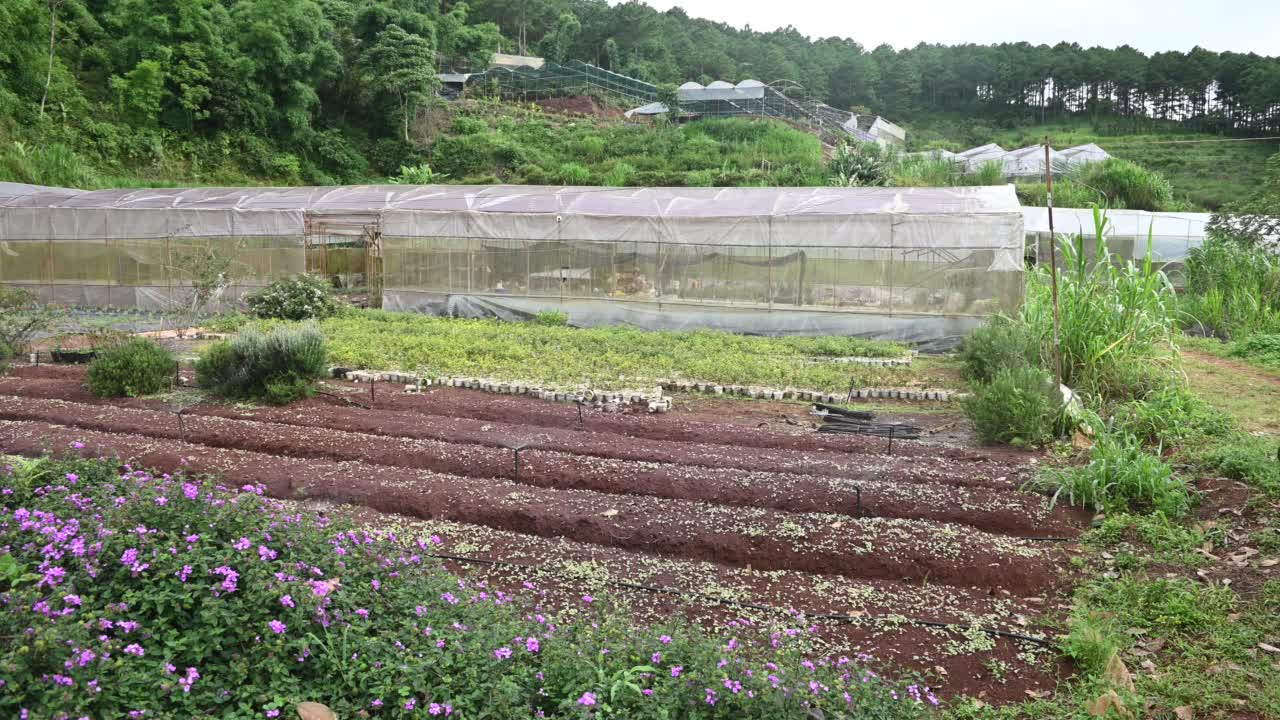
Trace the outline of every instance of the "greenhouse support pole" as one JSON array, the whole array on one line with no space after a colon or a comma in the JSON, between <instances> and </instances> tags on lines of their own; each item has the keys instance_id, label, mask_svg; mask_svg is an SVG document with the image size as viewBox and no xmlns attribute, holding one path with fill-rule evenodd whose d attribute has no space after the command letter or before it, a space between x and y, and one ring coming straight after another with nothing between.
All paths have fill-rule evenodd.
<instances>
[{"instance_id":1,"label":"greenhouse support pole","mask_svg":"<svg viewBox=\"0 0 1280 720\"><path fill-rule=\"evenodd\" d=\"M1051 163L1049 138L1046 134L1044 145L1045 153L1045 170L1047 207L1050 238L1051 286L1053 310L1053 346L1055 369L1055 381L1060 388L1062 382L1062 370L1060 344L1060 328L1058 282L1058 276L1056 258L1056 237L1054 229Z\"/></svg>"}]
</instances>

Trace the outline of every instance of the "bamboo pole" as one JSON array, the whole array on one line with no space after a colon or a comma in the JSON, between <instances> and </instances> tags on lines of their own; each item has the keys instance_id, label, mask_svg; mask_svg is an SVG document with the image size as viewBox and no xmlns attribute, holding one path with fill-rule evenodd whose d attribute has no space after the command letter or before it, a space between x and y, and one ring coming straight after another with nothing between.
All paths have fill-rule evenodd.
<instances>
[{"instance_id":1,"label":"bamboo pole","mask_svg":"<svg viewBox=\"0 0 1280 720\"><path fill-rule=\"evenodd\" d=\"M1053 309L1053 346L1055 370L1055 380L1059 387L1062 383L1062 369L1060 343L1060 327L1058 281L1058 275L1056 259L1056 235L1054 230L1053 209L1052 176L1049 138L1046 134L1044 143L1045 159L1045 166L1046 194L1050 240L1051 286Z\"/></svg>"}]
</instances>

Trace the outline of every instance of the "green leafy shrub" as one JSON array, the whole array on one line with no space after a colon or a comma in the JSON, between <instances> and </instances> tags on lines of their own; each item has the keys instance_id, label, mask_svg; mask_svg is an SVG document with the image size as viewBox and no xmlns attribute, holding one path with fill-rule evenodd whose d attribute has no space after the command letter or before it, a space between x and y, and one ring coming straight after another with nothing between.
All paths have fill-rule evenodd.
<instances>
[{"instance_id":1,"label":"green leafy shrub","mask_svg":"<svg viewBox=\"0 0 1280 720\"><path fill-rule=\"evenodd\" d=\"M1130 161L1117 158L1110 158L1101 162L1085 164L1077 173L1078 182L1085 187L1095 189L1103 195L1107 204L1130 209L1153 211L1170 210L1173 199L1172 185L1160 173L1150 170ZM1055 186L1055 202L1058 202L1057 191Z\"/></svg>"},{"instance_id":2,"label":"green leafy shrub","mask_svg":"<svg viewBox=\"0 0 1280 720\"><path fill-rule=\"evenodd\" d=\"M1280 334L1256 334L1234 344L1229 352L1232 356L1247 359L1258 364L1274 368L1280 369Z\"/></svg>"},{"instance_id":3,"label":"green leafy shrub","mask_svg":"<svg viewBox=\"0 0 1280 720\"><path fill-rule=\"evenodd\" d=\"M603 595L562 605L544 600L541 587L505 591L461 581L430 555L461 552L459 540L415 528L386 535L265 498L263 486L245 485L237 490L181 471L165 474L103 461L42 459L0 469L6 506L21 517L0 525L0 579L8 605L0 617L0 635L24 638L6 654L0 717L296 718L299 701L322 702L340 718L426 718L608 717L641 720L680 717L788 720L845 716L851 703L863 717L896 720L927 718L933 693L867 673L859 661L824 655L808 630L769 621L719 633L676 621L638 627Z\"/></svg>"},{"instance_id":4,"label":"green leafy shrub","mask_svg":"<svg viewBox=\"0 0 1280 720\"><path fill-rule=\"evenodd\" d=\"M1186 483L1174 474L1171 466L1159 456L1146 452L1141 440L1125 432L1104 432L1096 437L1086 465L1046 471L1036 484L1053 489L1055 501L1064 497L1069 504L1097 511L1115 511L1131 509L1149 509L1161 512L1170 517L1180 517L1190 509L1190 498Z\"/></svg>"},{"instance_id":5,"label":"green leafy shrub","mask_svg":"<svg viewBox=\"0 0 1280 720\"><path fill-rule=\"evenodd\" d=\"M533 318L532 322L537 325L552 327L559 326L567 326L569 321L569 315L563 311L553 310L544 310L537 313Z\"/></svg>"},{"instance_id":6,"label":"green leafy shrub","mask_svg":"<svg viewBox=\"0 0 1280 720\"><path fill-rule=\"evenodd\" d=\"M7 371L9 363L15 354L5 342L0 341L0 374L4 374Z\"/></svg>"},{"instance_id":7,"label":"green leafy shrub","mask_svg":"<svg viewBox=\"0 0 1280 720\"><path fill-rule=\"evenodd\" d=\"M975 330L964 340L960 355L965 377L974 383L989 383L1000 370L1040 365L1040 351L1037 342L1026 325L1002 316L996 316L986 325Z\"/></svg>"},{"instance_id":8,"label":"green leafy shrub","mask_svg":"<svg viewBox=\"0 0 1280 720\"><path fill-rule=\"evenodd\" d=\"M327 351L324 337L316 327L304 326L300 328L278 327L265 335L253 329L243 330L231 340L215 343L204 351L196 364L198 382L216 394L232 399L262 400L274 404L285 404L309 395L313 392L313 382L327 371Z\"/></svg>"},{"instance_id":9,"label":"green leafy shrub","mask_svg":"<svg viewBox=\"0 0 1280 720\"><path fill-rule=\"evenodd\" d=\"M890 169L883 150L877 144L860 142L850 143L841 142L829 163L827 170L829 184L842 187L883 186L887 185L890 179Z\"/></svg>"},{"instance_id":10,"label":"green leafy shrub","mask_svg":"<svg viewBox=\"0 0 1280 720\"><path fill-rule=\"evenodd\" d=\"M320 277L304 274L289 278L278 279L258 292L247 295L245 301L250 311L259 318L295 320L323 319L337 314L342 308L328 283Z\"/></svg>"},{"instance_id":11,"label":"green leafy shrub","mask_svg":"<svg viewBox=\"0 0 1280 720\"><path fill-rule=\"evenodd\" d=\"M88 367L88 383L90 391L100 397L132 397L154 394L171 385L175 369L175 361L172 353L152 341L140 338L135 338L103 351Z\"/></svg>"},{"instance_id":12,"label":"green leafy shrub","mask_svg":"<svg viewBox=\"0 0 1280 720\"><path fill-rule=\"evenodd\" d=\"M989 443L1007 443L1019 446L1036 446L1045 444L1055 438L1062 413L1062 396L1047 373L1039 368L1021 367L1000 369L989 382L977 385L970 397L963 402L963 408L981 439Z\"/></svg>"}]
</instances>

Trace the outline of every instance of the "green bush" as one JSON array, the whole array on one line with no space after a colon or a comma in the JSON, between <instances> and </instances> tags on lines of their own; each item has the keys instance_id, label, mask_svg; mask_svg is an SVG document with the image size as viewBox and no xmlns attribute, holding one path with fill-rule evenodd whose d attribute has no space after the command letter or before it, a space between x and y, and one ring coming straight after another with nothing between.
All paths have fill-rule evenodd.
<instances>
[{"instance_id":1,"label":"green bush","mask_svg":"<svg viewBox=\"0 0 1280 720\"><path fill-rule=\"evenodd\" d=\"M1272 440L1240 433L1236 433L1207 448L1200 458L1200 463L1206 468L1229 478L1243 481L1274 494L1280 494L1280 447Z\"/></svg>"},{"instance_id":2,"label":"green bush","mask_svg":"<svg viewBox=\"0 0 1280 720\"><path fill-rule=\"evenodd\" d=\"M1190 497L1186 483L1174 474L1171 466L1159 456L1146 451L1141 440L1128 433L1115 431L1098 434L1090 451L1088 464L1082 466L1048 470L1035 484L1055 490L1054 500L1064 497L1069 504L1097 511L1116 511L1133 509L1162 511L1167 517L1182 517L1190 508Z\"/></svg>"},{"instance_id":3,"label":"green bush","mask_svg":"<svg viewBox=\"0 0 1280 720\"><path fill-rule=\"evenodd\" d=\"M1027 366L1002 369L996 373L991 382L977 385L971 396L963 401L963 408L981 439L989 443L1007 443L1022 447L1043 445L1055 438L1062 414L1061 392L1055 388L1051 377L1043 370Z\"/></svg>"},{"instance_id":4,"label":"green bush","mask_svg":"<svg viewBox=\"0 0 1280 720\"><path fill-rule=\"evenodd\" d=\"M250 311L259 318L293 320L323 319L337 314L341 308L339 301L335 298L329 285L324 279L313 275L302 274L291 278L278 279L258 292L247 295L245 301Z\"/></svg>"},{"instance_id":5,"label":"green bush","mask_svg":"<svg viewBox=\"0 0 1280 720\"><path fill-rule=\"evenodd\" d=\"M175 359L168 350L149 340L135 338L104 351L88 367L88 383L90 391L100 397L132 397L154 394L171 385L175 369Z\"/></svg>"},{"instance_id":6,"label":"green bush","mask_svg":"<svg viewBox=\"0 0 1280 720\"><path fill-rule=\"evenodd\" d=\"M7 371L10 360L14 357L15 354L5 342L0 341L0 374L4 374Z\"/></svg>"},{"instance_id":7,"label":"green bush","mask_svg":"<svg viewBox=\"0 0 1280 720\"><path fill-rule=\"evenodd\" d=\"M989 383L1000 370L1040 365L1040 352L1037 342L1026 325L1002 316L996 316L988 324L973 331L964 341L960 354L965 377L972 382Z\"/></svg>"},{"instance_id":8,"label":"green bush","mask_svg":"<svg viewBox=\"0 0 1280 720\"><path fill-rule=\"evenodd\" d=\"M562 311L554 310L544 310L537 313L531 322L537 325L552 327L557 326L567 326L569 322L569 318L568 314Z\"/></svg>"},{"instance_id":9,"label":"green bush","mask_svg":"<svg viewBox=\"0 0 1280 720\"><path fill-rule=\"evenodd\" d=\"M1256 334L1234 344L1229 353L1233 357L1244 358L1261 365L1280 369L1280 334Z\"/></svg>"},{"instance_id":10,"label":"green bush","mask_svg":"<svg viewBox=\"0 0 1280 720\"><path fill-rule=\"evenodd\" d=\"M391 534L298 509L263 496L263 486L224 487L215 480L181 472L166 474L100 460L41 459L1 469L6 503L23 517L0 525L0 577L7 605L0 617L0 636L24 638L6 647L0 717L187 718L297 718L297 702L324 702L339 718L428 718L482 718L727 718L783 720L847 717L850 704L865 718L904 720L929 717L932 692L867 673L861 661L824 654L805 624L787 618L716 632L674 620L639 627L601 591L588 602L548 603L539 576L504 592L452 576L431 554L461 552L461 539L414 527ZM72 483L74 493L54 489Z\"/></svg>"},{"instance_id":11,"label":"green bush","mask_svg":"<svg viewBox=\"0 0 1280 720\"><path fill-rule=\"evenodd\" d=\"M1117 158L1110 158L1101 162L1087 164L1077 172L1078 182L1085 187L1095 189L1103 195L1108 204L1129 209L1153 211L1170 210L1173 199L1172 185L1160 173L1150 170L1130 161ZM1057 190L1055 186L1055 203L1058 202Z\"/></svg>"},{"instance_id":12,"label":"green bush","mask_svg":"<svg viewBox=\"0 0 1280 720\"><path fill-rule=\"evenodd\" d=\"M327 351L324 336L314 327L304 326L300 328L278 327L265 335L253 329L243 330L231 340L216 343L205 350L197 362L196 371L200 385L221 396L232 399L260 400L281 405L310 395L313 391L313 382L325 374L327 367Z\"/></svg>"}]
</instances>

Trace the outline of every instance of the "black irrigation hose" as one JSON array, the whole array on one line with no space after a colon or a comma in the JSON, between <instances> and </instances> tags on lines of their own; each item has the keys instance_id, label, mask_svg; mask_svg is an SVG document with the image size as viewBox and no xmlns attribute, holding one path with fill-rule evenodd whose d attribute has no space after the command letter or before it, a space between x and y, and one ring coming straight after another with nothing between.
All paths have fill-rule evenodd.
<instances>
[{"instance_id":1,"label":"black irrigation hose","mask_svg":"<svg viewBox=\"0 0 1280 720\"><path fill-rule=\"evenodd\" d=\"M337 394L319 390L315 390L315 394L324 396L331 397L362 408L372 410L372 407Z\"/></svg>"},{"instance_id":2,"label":"black irrigation hose","mask_svg":"<svg viewBox=\"0 0 1280 720\"><path fill-rule=\"evenodd\" d=\"M618 580L603 580L607 584L652 593L694 598L728 606L752 609L786 615L788 611L769 605L732 600L695 592ZM952 623L912 618L906 618L907 622L918 626L945 628L974 629L990 635L1028 642L1057 650L1057 644L1051 640L995 629L961 623ZM516 568L524 570L539 570L538 566L515 562L468 557L441 553L427 555L434 558L453 561ZM868 619L881 619L889 616L864 615L860 616L834 613L805 613L804 618L811 619L853 623Z\"/></svg>"}]
</instances>

